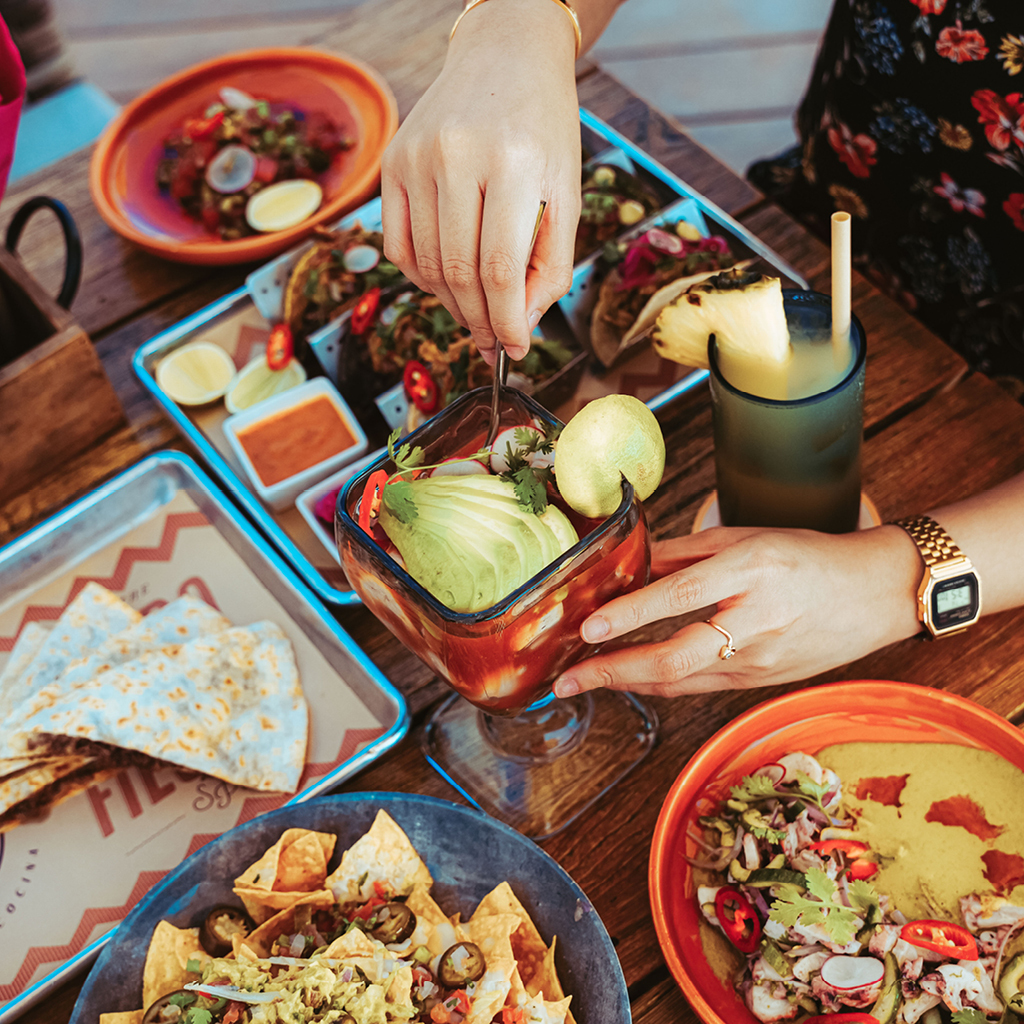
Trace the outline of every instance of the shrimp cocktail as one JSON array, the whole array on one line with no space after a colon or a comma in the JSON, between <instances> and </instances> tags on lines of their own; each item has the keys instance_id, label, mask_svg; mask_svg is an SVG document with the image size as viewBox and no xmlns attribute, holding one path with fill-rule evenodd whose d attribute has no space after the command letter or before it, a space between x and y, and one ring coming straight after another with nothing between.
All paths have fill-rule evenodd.
<instances>
[{"instance_id":1,"label":"shrimp cocktail","mask_svg":"<svg viewBox=\"0 0 1024 1024\"><path fill-rule=\"evenodd\" d=\"M352 585L367 607L415 654L470 702L490 714L513 716L548 695L557 675L592 649L578 634L583 620L607 601L645 585L649 571L649 535L640 501L657 487L664 466L664 446L655 418L638 400L615 396L590 404L565 428L538 404L516 390L502 388L500 429L493 444L486 449L491 397L490 388L474 391L455 402L399 445L393 437L387 454L349 483L337 506L336 533L342 563ZM623 422L639 422L649 439L643 464L620 465Z\"/></svg>"}]
</instances>

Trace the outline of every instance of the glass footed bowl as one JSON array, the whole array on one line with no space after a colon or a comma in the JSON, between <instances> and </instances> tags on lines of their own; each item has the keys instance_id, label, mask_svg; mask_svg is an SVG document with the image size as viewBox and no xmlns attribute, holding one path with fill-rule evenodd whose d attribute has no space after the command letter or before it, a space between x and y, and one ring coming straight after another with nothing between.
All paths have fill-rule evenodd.
<instances>
[{"instance_id":1,"label":"glass footed bowl","mask_svg":"<svg viewBox=\"0 0 1024 1024\"><path fill-rule=\"evenodd\" d=\"M583 518L553 498L573 523L581 540L499 603L475 613L458 613L444 606L413 579L358 523L358 507L368 477L379 469L395 472L394 462L385 454L352 480L340 494L335 515L335 531L341 562L351 584L369 610L407 647L472 704L491 715L513 716L547 696L558 674L597 648L581 640L579 627L591 613L611 599L645 585L650 573L650 540L643 510L630 484L624 480L622 501L614 513L603 521ZM464 395L403 440L424 449L426 465L474 452L483 446L489 425L491 390L488 386ZM500 426L561 424L544 407L512 388L502 388Z\"/></svg>"}]
</instances>

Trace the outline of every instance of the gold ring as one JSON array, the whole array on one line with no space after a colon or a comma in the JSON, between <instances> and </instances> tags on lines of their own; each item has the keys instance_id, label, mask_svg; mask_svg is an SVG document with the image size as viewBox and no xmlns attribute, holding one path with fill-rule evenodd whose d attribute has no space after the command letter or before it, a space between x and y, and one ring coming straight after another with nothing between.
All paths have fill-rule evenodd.
<instances>
[{"instance_id":1,"label":"gold ring","mask_svg":"<svg viewBox=\"0 0 1024 1024\"><path fill-rule=\"evenodd\" d=\"M704 621L710 626L724 636L727 642L721 648L718 655L721 660L727 660L734 656L737 652L731 634L725 629L711 619Z\"/></svg>"}]
</instances>

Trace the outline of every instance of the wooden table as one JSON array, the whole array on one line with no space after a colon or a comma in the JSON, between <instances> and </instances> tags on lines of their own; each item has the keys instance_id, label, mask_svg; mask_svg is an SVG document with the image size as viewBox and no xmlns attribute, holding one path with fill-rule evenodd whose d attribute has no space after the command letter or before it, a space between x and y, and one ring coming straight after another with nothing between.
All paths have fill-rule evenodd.
<instances>
[{"instance_id":1,"label":"wooden table","mask_svg":"<svg viewBox=\"0 0 1024 1024\"><path fill-rule=\"evenodd\" d=\"M886 520L958 499L1024 471L1024 410L984 377L970 374L960 358L864 280L856 278L853 305L869 333L864 486ZM216 271L166 263L134 249L109 231L93 209L86 190L89 153L83 151L38 174L11 191L0 209L0 228L26 197L44 192L67 202L82 228L86 257L84 281L73 311L94 340L128 414L129 424L28 491L0 500L0 543L5 542L156 448L181 443L130 373L130 358L140 343L241 283L248 267ZM636 1024L697 1021L668 972L652 925L646 889L648 848L659 810L671 783L691 755L712 733L742 711L788 688L724 692L653 702L662 722L658 742L645 762L571 828L545 846L585 889L612 936L628 982ZM578 68L580 102L632 139L760 236L821 290L829 290L826 248L690 139L686 132L585 60ZM901 680L955 690L1018 723L1024 715L1024 614L1023 610L989 617L962 637L932 645L907 640L812 681L870 678ZM453 7L450 0L373 0L340 16L336 28L316 45L350 53L375 65L387 76L404 116L436 74L442 61ZM688 530L699 505L713 485L710 401L704 390L673 403L660 414L670 457L664 484L646 506L656 537ZM445 688L361 607L342 612L341 622L407 697L417 722ZM413 731L412 737L345 787L349 789L394 789L460 799L424 762ZM20 245L24 262L46 284L60 280L57 232L33 223ZM64 1024L81 983L74 980L24 1016L27 1024ZM679 623L666 623L644 635L667 636ZM403 25L401 41L386 26Z\"/></svg>"}]
</instances>

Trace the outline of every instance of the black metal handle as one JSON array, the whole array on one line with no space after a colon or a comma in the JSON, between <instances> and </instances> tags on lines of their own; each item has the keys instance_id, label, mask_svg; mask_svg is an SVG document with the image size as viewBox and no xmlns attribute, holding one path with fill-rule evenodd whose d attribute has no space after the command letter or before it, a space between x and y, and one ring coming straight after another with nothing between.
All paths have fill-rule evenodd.
<instances>
[{"instance_id":1,"label":"black metal handle","mask_svg":"<svg viewBox=\"0 0 1024 1024\"><path fill-rule=\"evenodd\" d=\"M76 222L68 209L62 202L47 196L37 196L25 202L17 211L8 226L5 243L7 250L14 254L24 228L31 216L39 209L47 208L55 212L62 229L66 248L64 279L56 301L61 307L68 309L76 294L81 280L82 266L82 246L80 234Z\"/></svg>"}]
</instances>

